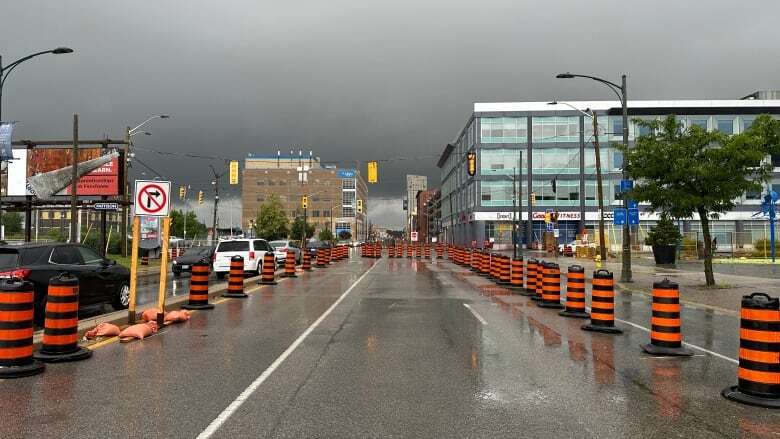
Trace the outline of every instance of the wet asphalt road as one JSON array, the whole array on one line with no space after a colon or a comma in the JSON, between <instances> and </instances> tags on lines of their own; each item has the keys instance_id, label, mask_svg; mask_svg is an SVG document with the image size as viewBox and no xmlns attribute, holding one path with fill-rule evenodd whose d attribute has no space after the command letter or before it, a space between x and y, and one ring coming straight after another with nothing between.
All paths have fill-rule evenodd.
<instances>
[{"instance_id":1,"label":"wet asphalt road","mask_svg":"<svg viewBox=\"0 0 780 439\"><path fill-rule=\"evenodd\" d=\"M685 340L720 357L698 350L693 358L654 358L641 353L639 345L648 341L649 303L645 296L619 295L615 307L624 335L593 334L580 330L581 320L558 317L557 311L541 309L522 296L490 296L494 288L477 288L483 281L448 263L436 264L399 259L352 259L276 285L255 290L247 300L227 299L211 311L197 312L187 324L169 328L144 342L110 344L97 349L92 359L79 363L50 365L45 375L0 382L0 437L196 437L349 289L341 302L216 429L213 437L484 437L488 438L547 437L775 437L780 428L780 412L739 405L719 396L723 388L736 383L737 318L687 306L683 310Z\"/></svg>"}]
</instances>

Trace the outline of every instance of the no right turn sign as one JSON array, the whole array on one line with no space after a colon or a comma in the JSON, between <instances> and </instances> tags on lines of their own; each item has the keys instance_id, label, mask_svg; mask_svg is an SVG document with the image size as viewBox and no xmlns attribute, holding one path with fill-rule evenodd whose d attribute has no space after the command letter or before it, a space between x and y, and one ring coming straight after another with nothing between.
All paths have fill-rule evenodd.
<instances>
[{"instance_id":1,"label":"no right turn sign","mask_svg":"<svg viewBox=\"0 0 780 439\"><path fill-rule=\"evenodd\" d=\"M170 207L170 187L171 183L168 181L160 181L136 180L135 185L134 198L135 214L142 216L160 216L165 217L169 215Z\"/></svg>"}]
</instances>

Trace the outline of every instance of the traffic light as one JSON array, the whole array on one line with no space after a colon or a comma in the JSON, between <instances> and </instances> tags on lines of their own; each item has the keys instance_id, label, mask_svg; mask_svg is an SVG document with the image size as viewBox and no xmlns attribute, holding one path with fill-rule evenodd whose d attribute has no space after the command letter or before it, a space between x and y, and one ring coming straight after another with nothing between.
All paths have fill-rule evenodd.
<instances>
[{"instance_id":1,"label":"traffic light","mask_svg":"<svg viewBox=\"0 0 780 439\"><path fill-rule=\"evenodd\" d=\"M471 152L467 154L467 171L469 176L474 176L476 173L476 154L475 152Z\"/></svg>"},{"instance_id":2,"label":"traffic light","mask_svg":"<svg viewBox=\"0 0 780 439\"><path fill-rule=\"evenodd\" d=\"M301 208L303 209L307 209L308 207L308 197L304 195L301 199Z\"/></svg>"},{"instance_id":3,"label":"traffic light","mask_svg":"<svg viewBox=\"0 0 780 439\"><path fill-rule=\"evenodd\" d=\"M377 161L370 161L367 163L368 171L368 183L377 183L378 179L378 165Z\"/></svg>"},{"instance_id":4,"label":"traffic light","mask_svg":"<svg viewBox=\"0 0 780 439\"><path fill-rule=\"evenodd\" d=\"M182 186L180 186L179 191L179 196L180 200L184 200L184 199L186 195L186 187Z\"/></svg>"},{"instance_id":5,"label":"traffic light","mask_svg":"<svg viewBox=\"0 0 780 439\"><path fill-rule=\"evenodd\" d=\"M530 194L531 200L531 205L534 206L536 205L536 196L535 192L531 192Z\"/></svg>"},{"instance_id":6,"label":"traffic light","mask_svg":"<svg viewBox=\"0 0 780 439\"><path fill-rule=\"evenodd\" d=\"M360 199L358 199L357 202L357 212L359 213L363 213L363 201Z\"/></svg>"},{"instance_id":7,"label":"traffic light","mask_svg":"<svg viewBox=\"0 0 780 439\"><path fill-rule=\"evenodd\" d=\"M552 221L551 214L549 211L547 213L546 211L544 217L545 223L550 223Z\"/></svg>"},{"instance_id":8,"label":"traffic light","mask_svg":"<svg viewBox=\"0 0 780 439\"><path fill-rule=\"evenodd\" d=\"M203 204L204 202L204 194L202 190L198 192L198 204Z\"/></svg>"},{"instance_id":9,"label":"traffic light","mask_svg":"<svg viewBox=\"0 0 780 439\"><path fill-rule=\"evenodd\" d=\"M239 162L236 160L234 160L229 162L229 185L237 185L239 177Z\"/></svg>"}]
</instances>

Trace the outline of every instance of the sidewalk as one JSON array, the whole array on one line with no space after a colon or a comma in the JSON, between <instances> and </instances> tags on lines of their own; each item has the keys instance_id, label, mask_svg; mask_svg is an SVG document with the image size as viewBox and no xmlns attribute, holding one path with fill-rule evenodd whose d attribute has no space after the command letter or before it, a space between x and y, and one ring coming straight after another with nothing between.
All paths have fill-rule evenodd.
<instances>
[{"instance_id":1,"label":"sidewalk","mask_svg":"<svg viewBox=\"0 0 780 439\"><path fill-rule=\"evenodd\" d=\"M736 315L740 309L742 296L757 292L761 292L777 296L777 281L773 279L717 273L715 277L718 288L706 288L704 275L703 271L699 272L642 265L632 265L633 282L629 283L620 282L621 265L620 261L611 261L601 264L601 268L611 271L614 275L616 289L624 292L651 295L653 282L658 282L666 278L679 285L681 301L689 304L703 306L714 310ZM582 265L586 271L586 276L589 280L596 267L595 262L589 259L579 259L572 257L545 257L529 252L524 254L524 259L533 258L558 263L564 276L569 265ZM512 254L505 252L500 252L504 254Z\"/></svg>"}]
</instances>

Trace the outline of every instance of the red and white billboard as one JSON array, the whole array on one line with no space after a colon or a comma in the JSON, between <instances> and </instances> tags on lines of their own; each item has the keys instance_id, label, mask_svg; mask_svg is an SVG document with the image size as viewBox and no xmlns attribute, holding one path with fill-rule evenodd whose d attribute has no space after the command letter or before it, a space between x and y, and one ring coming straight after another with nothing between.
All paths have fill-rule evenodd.
<instances>
[{"instance_id":1,"label":"red and white billboard","mask_svg":"<svg viewBox=\"0 0 780 439\"><path fill-rule=\"evenodd\" d=\"M17 149L13 151L14 160L9 162L8 175L8 196L36 195L42 198L48 198L48 195L59 196L66 196L71 194L72 151L70 148L38 148L29 150ZM77 184L77 194L81 196L115 196L119 194L119 159L116 153L107 153L101 148L79 148L79 178ZM46 191L36 190L36 187L52 188L51 194Z\"/></svg>"}]
</instances>

